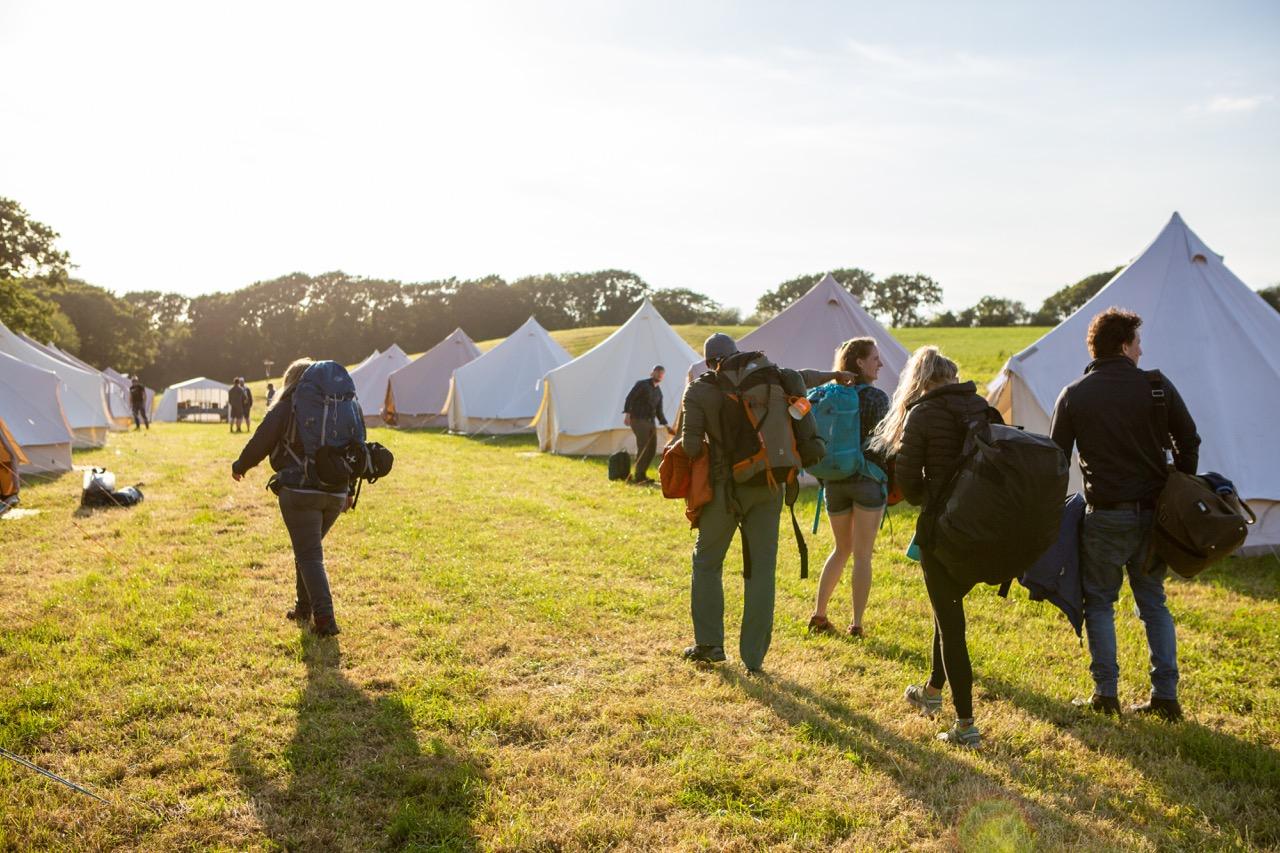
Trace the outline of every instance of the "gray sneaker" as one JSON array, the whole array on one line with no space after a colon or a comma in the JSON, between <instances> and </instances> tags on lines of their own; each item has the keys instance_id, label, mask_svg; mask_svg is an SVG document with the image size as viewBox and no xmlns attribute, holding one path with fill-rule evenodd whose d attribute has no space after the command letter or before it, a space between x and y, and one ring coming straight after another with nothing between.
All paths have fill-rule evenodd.
<instances>
[{"instance_id":1,"label":"gray sneaker","mask_svg":"<svg viewBox=\"0 0 1280 853\"><path fill-rule=\"evenodd\" d=\"M939 711L942 705L942 699L941 694L934 696L929 696L925 689L925 685L909 685L906 689L904 697L908 702L916 707L926 716L931 717Z\"/></svg>"},{"instance_id":2,"label":"gray sneaker","mask_svg":"<svg viewBox=\"0 0 1280 853\"><path fill-rule=\"evenodd\" d=\"M979 729L973 723L963 725L957 720L949 730L938 734L937 739L954 745L968 747L976 747L980 744L981 738Z\"/></svg>"}]
</instances>

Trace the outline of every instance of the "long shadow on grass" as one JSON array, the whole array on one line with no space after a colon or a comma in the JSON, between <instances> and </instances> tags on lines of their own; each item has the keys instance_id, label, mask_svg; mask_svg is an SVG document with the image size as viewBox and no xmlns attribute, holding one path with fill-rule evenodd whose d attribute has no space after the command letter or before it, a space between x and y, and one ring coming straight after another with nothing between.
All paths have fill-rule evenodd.
<instances>
[{"instance_id":1,"label":"long shadow on grass","mask_svg":"<svg viewBox=\"0 0 1280 853\"><path fill-rule=\"evenodd\" d=\"M1092 752L1122 759L1160 789L1164 801L1190 805L1208 815L1215 826L1232 826L1256 843L1274 844L1280 840L1280 815L1272 805L1280 800L1280 751L1211 729L1190 719L1175 725L1126 713L1119 721L1074 708L1066 697L1045 695L1014 682L977 671L974 682L987 698L1003 698L1060 729L1069 730L1074 738ZM925 672L929 662L923 653L882 639L867 640L866 648L885 658L912 663ZM1095 802L1097 781L1072 775L1074 807L1089 810ZM1203 786L1211 790L1220 802L1222 792L1230 792L1231 812L1215 813L1198 796ZM1198 843L1211 846L1224 840L1218 836L1202 835L1203 827L1189 827L1189 832L1200 837ZM1185 772L1191 767L1205 774L1201 777ZM1151 813L1151 818L1162 823L1167 818ZM1175 756L1179 762L1152 761Z\"/></svg>"},{"instance_id":2,"label":"long shadow on grass","mask_svg":"<svg viewBox=\"0 0 1280 853\"><path fill-rule=\"evenodd\" d=\"M939 812L942 822L954 828L960 846L967 849L984 848L994 844L1006 849L1030 849L1035 827L1053 823L1064 825L1076 833L1075 843L1089 847L1106 848L1115 841L1078 817L1076 811L1053 809L1028 799L969 761L962 761L953 748L933 741L911 741L883 727L876 721L798 683L773 676L751 677L726 666L715 670L721 678L767 708L799 732L803 739L832 746L859 764L864 763L895 779L901 791L929 810Z\"/></svg>"},{"instance_id":3,"label":"long shadow on grass","mask_svg":"<svg viewBox=\"0 0 1280 853\"><path fill-rule=\"evenodd\" d=\"M1257 600L1274 602L1280 600L1280 556L1268 555L1267 556L1230 559L1217 564L1195 578L1191 583L1223 588Z\"/></svg>"},{"instance_id":4,"label":"long shadow on grass","mask_svg":"<svg viewBox=\"0 0 1280 853\"><path fill-rule=\"evenodd\" d=\"M470 827L485 784L481 768L441 741L433 740L427 752L421 751L408 710L397 696L370 696L351 683L341 671L337 640L316 638L305 633L303 642L308 681L299 702L297 729L283 756L283 774L274 774L260 765L247 744L239 739L231 749L231 762L269 837L286 849L368 849L373 845L394 849L406 847L456 851L475 850L476 841Z\"/></svg>"}]
</instances>

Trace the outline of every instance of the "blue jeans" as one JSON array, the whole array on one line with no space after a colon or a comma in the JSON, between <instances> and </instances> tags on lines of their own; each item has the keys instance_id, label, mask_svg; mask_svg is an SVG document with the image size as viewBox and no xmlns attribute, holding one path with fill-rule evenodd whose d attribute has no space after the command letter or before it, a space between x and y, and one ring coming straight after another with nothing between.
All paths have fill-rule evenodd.
<instances>
[{"instance_id":1,"label":"blue jeans","mask_svg":"<svg viewBox=\"0 0 1280 853\"><path fill-rule=\"evenodd\" d=\"M1154 563L1151 574L1142 570L1150 540L1153 512L1145 510L1100 510L1089 507L1084 519L1080 551L1084 597L1084 617L1096 695L1111 697L1118 696L1119 669L1113 607L1118 598L1126 569L1139 617L1144 624L1150 653L1152 696L1176 701L1179 676L1174 623L1166 604L1164 585L1166 569L1163 563Z\"/></svg>"}]
</instances>

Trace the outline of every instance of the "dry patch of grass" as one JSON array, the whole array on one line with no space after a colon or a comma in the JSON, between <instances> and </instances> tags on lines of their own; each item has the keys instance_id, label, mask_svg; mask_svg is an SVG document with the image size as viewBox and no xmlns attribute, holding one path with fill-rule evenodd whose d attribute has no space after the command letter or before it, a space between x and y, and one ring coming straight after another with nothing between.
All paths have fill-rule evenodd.
<instances>
[{"instance_id":1,"label":"dry patch of grass","mask_svg":"<svg viewBox=\"0 0 1280 853\"><path fill-rule=\"evenodd\" d=\"M1058 614L1016 592L1008 602L980 589L970 599L977 710L988 742L977 752L957 752L933 741L941 725L906 713L900 691L927 670L930 617L917 566L902 558L913 516L897 509L881 535L866 642L805 637L814 580L800 581L790 534L783 530L775 638L764 678L748 678L737 664L697 670L677 658L688 637L688 555L693 541L678 508L655 494L606 482L601 462L532 455L526 439L472 440L432 433L380 433L399 458L394 476L366 489L359 511L340 519L326 549L343 635L319 641L285 621L294 575L287 542L261 471L238 486L226 474L240 442L220 427L160 425L150 433L113 436L109 448L78 457L143 482L148 501L133 510L76 515L77 477L36 485L25 496L42 514L0 524L0 745L91 786L113 803L107 808L6 763L0 764L1 849L810 849L1248 848L1280 845L1280 607L1276 568L1263 561L1230 561L1196 581L1170 583L1190 722L1169 726L1128 718L1118 722L1075 712L1066 700L1088 692L1087 655ZM1141 698L1147 664L1141 629L1127 594L1117 609L1125 699ZM731 553L725 580L730 633L735 632L742 594ZM825 530L810 541L819 561L831 535ZM845 585L832 618L847 617Z\"/></svg>"}]
</instances>

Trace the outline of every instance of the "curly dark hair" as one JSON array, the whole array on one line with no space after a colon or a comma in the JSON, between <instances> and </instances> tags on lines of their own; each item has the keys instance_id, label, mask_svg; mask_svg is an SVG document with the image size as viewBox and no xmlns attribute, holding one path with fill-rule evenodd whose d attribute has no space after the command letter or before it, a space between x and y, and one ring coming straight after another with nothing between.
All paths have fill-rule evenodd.
<instances>
[{"instance_id":1,"label":"curly dark hair","mask_svg":"<svg viewBox=\"0 0 1280 853\"><path fill-rule=\"evenodd\" d=\"M1123 346L1133 341L1137 330L1142 325L1142 319L1138 314L1116 307L1111 307L1096 315L1092 320L1088 329L1087 342L1091 357L1095 359L1121 355Z\"/></svg>"}]
</instances>

